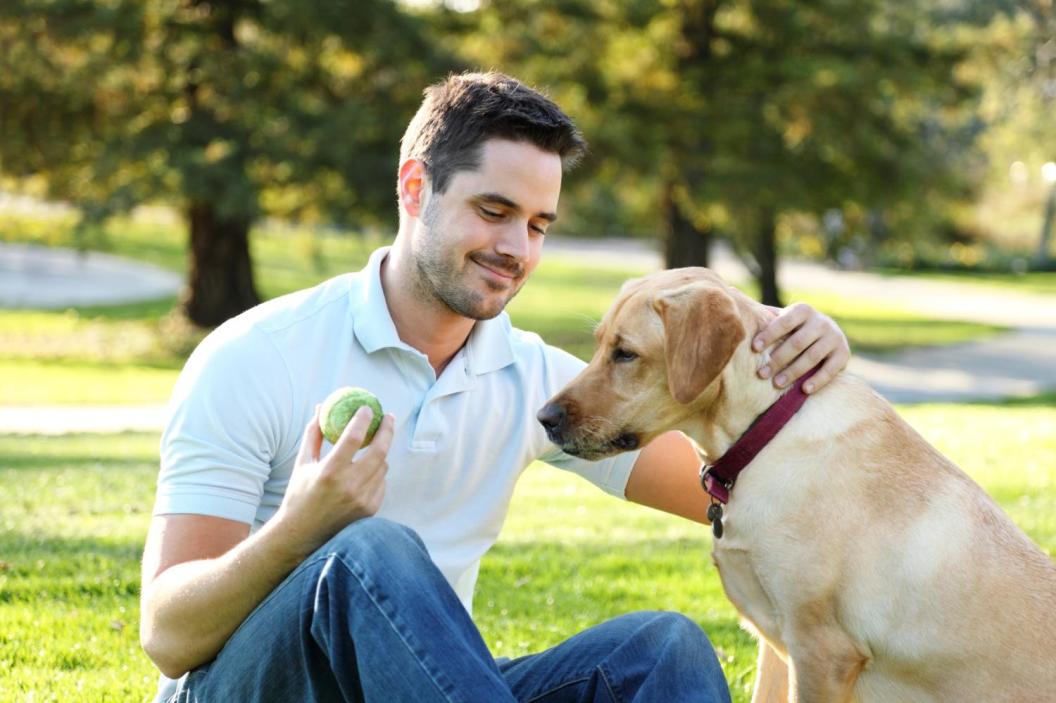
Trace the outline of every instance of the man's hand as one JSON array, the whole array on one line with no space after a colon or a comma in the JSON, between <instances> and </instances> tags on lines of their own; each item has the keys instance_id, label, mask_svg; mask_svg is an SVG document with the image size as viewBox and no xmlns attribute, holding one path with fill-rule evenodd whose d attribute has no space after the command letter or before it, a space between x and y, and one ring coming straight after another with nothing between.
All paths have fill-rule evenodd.
<instances>
[{"instance_id":1,"label":"man's hand","mask_svg":"<svg viewBox=\"0 0 1056 703\"><path fill-rule=\"evenodd\" d=\"M769 362L757 371L761 378L773 378L774 387L782 388L792 383L817 365L822 364L817 373L803 385L803 390L809 394L823 387L845 367L849 359L850 351L847 338L833 320L804 303L796 303L782 310L773 308L778 314L767 326L758 333L752 343L753 350L758 352L767 348L776 341L785 338L772 350Z\"/></svg>"},{"instance_id":2,"label":"man's hand","mask_svg":"<svg viewBox=\"0 0 1056 703\"><path fill-rule=\"evenodd\" d=\"M372 418L372 411L365 405L359 409L348 424L331 452L323 460L319 457L323 436L319 428L318 406L306 428L287 490L275 519L280 522L297 551L306 556L352 522L375 514L383 501L388 464L386 459L393 437L394 417L390 414L385 415L370 445L357 457Z\"/></svg>"}]
</instances>

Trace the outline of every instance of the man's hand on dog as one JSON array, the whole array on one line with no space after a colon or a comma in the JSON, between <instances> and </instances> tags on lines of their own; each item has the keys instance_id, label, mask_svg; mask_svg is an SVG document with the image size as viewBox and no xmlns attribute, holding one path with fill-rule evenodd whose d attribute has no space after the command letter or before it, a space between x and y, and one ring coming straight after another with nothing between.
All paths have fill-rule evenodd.
<instances>
[{"instance_id":1,"label":"man's hand on dog","mask_svg":"<svg viewBox=\"0 0 1056 703\"><path fill-rule=\"evenodd\" d=\"M769 362L758 370L759 376L763 379L773 377L774 387L783 388L793 383L811 369L821 364L817 373L803 385L803 390L809 394L822 388L846 366L850 356L850 349L846 336L833 320L804 303L796 303L784 309L770 308L778 314L768 325L757 334L752 343L753 350L758 352L783 339L771 352Z\"/></svg>"},{"instance_id":2,"label":"man's hand on dog","mask_svg":"<svg viewBox=\"0 0 1056 703\"><path fill-rule=\"evenodd\" d=\"M320 460L320 453L323 437L319 427L319 407L306 427L290 482L276 518L285 523L291 540L306 556L346 526L357 520L374 515L382 503L388 466L386 458L393 438L394 417L386 413L371 443L362 453L356 454L363 445L372 414L370 407L364 406L357 411L330 452Z\"/></svg>"}]
</instances>

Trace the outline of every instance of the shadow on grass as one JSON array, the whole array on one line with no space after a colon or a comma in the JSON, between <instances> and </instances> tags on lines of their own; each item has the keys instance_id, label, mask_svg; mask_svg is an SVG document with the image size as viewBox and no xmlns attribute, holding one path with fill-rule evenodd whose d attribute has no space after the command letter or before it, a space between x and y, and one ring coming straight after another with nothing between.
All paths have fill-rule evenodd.
<instances>
[{"instance_id":1,"label":"shadow on grass","mask_svg":"<svg viewBox=\"0 0 1056 703\"><path fill-rule=\"evenodd\" d=\"M1018 398L992 399L982 399L958 401L957 405L977 407L1006 408L1056 408L1056 391L1050 391L1037 395ZM928 403L919 405L945 404L947 403Z\"/></svg>"},{"instance_id":2,"label":"shadow on grass","mask_svg":"<svg viewBox=\"0 0 1056 703\"><path fill-rule=\"evenodd\" d=\"M173 295L158 299L127 304L98 306L74 306L70 307L81 317L87 319L97 319L113 321L139 321L156 322L170 312L177 302L177 298Z\"/></svg>"},{"instance_id":3,"label":"shadow on grass","mask_svg":"<svg viewBox=\"0 0 1056 703\"><path fill-rule=\"evenodd\" d=\"M145 466L152 467L157 464L157 456L76 456L57 454L9 454L0 449L0 478L4 470L29 470L45 472L87 468L124 469L141 469ZM10 439L11 435L0 435L0 438Z\"/></svg>"},{"instance_id":4,"label":"shadow on grass","mask_svg":"<svg viewBox=\"0 0 1056 703\"><path fill-rule=\"evenodd\" d=\"M988 405L998 405L1002 407L1041 407L1056 408L1056 390L1030 397L1005 399L1004 401L986 403L981 401L973 404Z\"/></svg>"},{"instance_id":5,"label":"shadow on grass","mask_svg":"<svg viewBox=\"0 0 1056 703\"><path fill-rule=\"evenodd\" d=\"M0 554L4 555L0 574L0 603L36 603L42 600L90 597L139 595L139 564L143 548L143 538L90 537L78 538L60 537L6 530L0 532Z\"/></svg>"}]
</instances>

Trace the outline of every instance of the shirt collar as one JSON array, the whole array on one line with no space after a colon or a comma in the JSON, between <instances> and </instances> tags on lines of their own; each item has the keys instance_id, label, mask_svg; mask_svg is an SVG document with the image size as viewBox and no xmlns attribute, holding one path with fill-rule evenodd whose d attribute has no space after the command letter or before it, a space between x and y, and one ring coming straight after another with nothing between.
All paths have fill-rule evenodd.
<instances>
[{"instance_id":1,"label":"shirt collar","mask_svg":"<svg viewBox=\"0 0 1056 703\"><path fill-rule=\"evenodd\" d=\"M384 348L396 348L418 352L401 340L390 315L381 281L381 265L392 247L381 247L372 253L364 270L365 278L364 284L352 298L353 326L355 337L368 354ZM511 338L512 327L507 314L503 312L493 319L477 321L464 347L467 371L475 375L481 375L507 366L515 361Z\"/></svg>"}]
</instances>

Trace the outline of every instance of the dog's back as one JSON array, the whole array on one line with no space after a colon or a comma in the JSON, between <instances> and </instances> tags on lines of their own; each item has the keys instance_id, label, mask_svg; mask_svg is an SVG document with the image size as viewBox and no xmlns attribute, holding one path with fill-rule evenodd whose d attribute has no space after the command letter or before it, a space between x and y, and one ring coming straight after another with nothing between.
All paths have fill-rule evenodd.
<instances>
[{"instance_id":1,"label":"dog's back","mask_svg":"<svg viewBox=\"0 0 1056 703\"><path fill-rule=\"evenodd\" d=\"M817 481L833 487L831 511L845 516L843 529L855 532L854 548L846 551L835 611L846 629L869 653L870 661L860 674L856 688L861 700L960 700L1056 701L1056 566L970 477L931 446L878 395L854 377L842 377L812 399L787 431L794 438L798 426L807 437L817 433L809 429L833 424L824 417L836 415L841 428L824 440L823 460L815 466Z\"/></svg>"}]
</instances>

